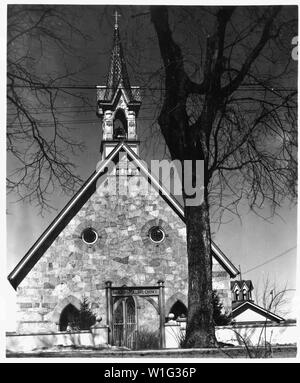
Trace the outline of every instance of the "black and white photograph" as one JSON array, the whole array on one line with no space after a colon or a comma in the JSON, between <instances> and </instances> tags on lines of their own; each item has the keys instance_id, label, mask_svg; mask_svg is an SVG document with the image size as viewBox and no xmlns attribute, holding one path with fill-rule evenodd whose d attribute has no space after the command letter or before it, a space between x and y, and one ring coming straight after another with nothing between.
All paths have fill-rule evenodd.
<instances>
[{"instance_id":1,"label":"black and white photograph","mask_svg":"<svg viewBox=\"0 0 300 383\"><path fill-rule=\"evenodd\" d=\"M7 3L0 7L6 22L3 57L3 133L6 125L6 145L3 137L3 164L6 177L3 217L6 234L2 255L3 261L2 317L5 360L51 361L55 358L107 361L176 362L182 359L201 363L212 359L220 361L297 361L298 319L300 304L297 265L298 91L298 4L294 3L193 3L77 3L40 1L31 4ZM174 365L174 369L148 370L149 377L191 378L200 373L196 368L184 369ZM141 371L116 368L105 370L103 377L138 379Z\"/></svg>"}]
</instances>

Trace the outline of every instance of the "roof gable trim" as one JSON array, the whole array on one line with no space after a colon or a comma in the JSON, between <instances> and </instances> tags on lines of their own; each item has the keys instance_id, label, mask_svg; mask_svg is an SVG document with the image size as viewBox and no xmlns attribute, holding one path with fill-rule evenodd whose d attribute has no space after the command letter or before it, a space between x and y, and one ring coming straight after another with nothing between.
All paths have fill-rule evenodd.
<instances>
[{"instance_id":1,"label":"roof gable trim","mask_svg":"<svg viewBox=\"0 0 300 383\"><path fill-rule=\"evenodd\" d=\"M129 146L124 142L120 142L112 151L105 160L97 164L97 169L90 177L64 208L52 222L9 275L8 278L12 285L17 285L13 283L13 281L32 256L48 237L55 228L68 213L81 197L105 170L116 155L121 149L124 149L132 160L134 160L140 169L156 188L161 192L163 196L169 203L173 209L180 217L184 222L184 209L179 203L169 192L149 171L147 164L139 158ZM215 257L220 264L224 267L231 277L235 277L239 272L236 267L232 264L222 251L218 247L212 240L211 247Z\"/></svg>"},{"instance_id":2,"label":"roof gable trim","mask_svg":"<svg viewBox=\"0 0 300 383\"><path fill-rule=\"evenodd\" d=\"M110 154L103 162L97 165L97 169L86 182L79 191L74 196L65 207L52 222L35 243L29 251L25 256L18 264L12 272L8 276L9 280L13 280L18 273L26 263L31 256L51 232L54 227L61 221L68 212L76 203L80 198L81 196L89 187L99 176L107 166L111 159L120 149L123 143L120 143Z\"/></svg>"},{"instance_id":3,"label":"roof gable trim","mask_svg":"<svg viewBox=\"0 0 300 383\"><path fill-rule=\"evenodd\" d=\"M249 301L245 301L245 302L233 309L232 312L233 317L234 317L242 313L248 309L252 310L268 318L269 319L274 320L278 322L284 321L284 318L281 317L264 308L253 303Z\"/></svg>"}]
</instances>

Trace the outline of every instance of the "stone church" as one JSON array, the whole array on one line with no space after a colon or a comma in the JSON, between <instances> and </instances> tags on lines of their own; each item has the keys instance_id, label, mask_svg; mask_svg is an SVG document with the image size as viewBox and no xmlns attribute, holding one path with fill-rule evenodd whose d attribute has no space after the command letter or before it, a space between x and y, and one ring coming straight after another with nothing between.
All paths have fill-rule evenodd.
<instances>
[{"instance_id":1,"label":"stone church","mask_svg":"<svg viewBox=\"0 0 300 383\"><path fill-rule=\"evenodd\" d=\"M187 291L188 287L186 237L186 229L183 208L171 193L166 192L139 156L139 142L137 134L138 113L141 106L140 88L130 84L120 38L119 28L116 22L114 29L113 46L106 86L97 86L97 113L101 120L102 136L101 149L101 160L94 171L80 189L37 240L8 277L10 282L17 292L17 333L39 333L65 331L69 321L77 315L82 299L86 297L95 315L102 318L101 323L111 325L111 343L128 344L129 334L118 333L118 329L131 326L131 335L142 328L159 329L160 315L165 319L172 312L176 317L185 315L187 310ZM231 279L238 275L238 270L218 247L212 241L213 286L222 301L225 310L231 313ZM108 303L108 288L113 287L141 288L145 286L149 289L159 286L164 302L159 306L155 295L139 294L112 296L112 307ZM138 181L145 180L149 186L147 193L120 194L121 178L137 177ZM114 192L108 187L108 180L117 180Z\"/></svg>"}]
</instances>

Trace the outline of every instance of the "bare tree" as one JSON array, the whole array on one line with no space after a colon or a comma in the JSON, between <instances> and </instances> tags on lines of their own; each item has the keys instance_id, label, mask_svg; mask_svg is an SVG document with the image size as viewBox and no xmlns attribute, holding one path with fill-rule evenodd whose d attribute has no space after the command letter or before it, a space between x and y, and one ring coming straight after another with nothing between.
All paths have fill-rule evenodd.
<instances>
[{"instance_id":1,"label":"bare tree","mask_svg":"<svg viewBox=\"0 0 300 383\"><path fill-rule=\"evenodd\" d=\"M289 289L287 281L284 285L280 284L275 280L272 281L268 275L262 282L262 285L257 287L255 296L257 304L274 313L283 316L288 315L289 311L286 306L290 303L289 294L290 291L294 291L294 289Z\"/></svg>"},{"instance_id":2,"label":"bare tree","mask_svg":"<svg viewBox=\"0 0 300 383\"><path fill-rule=\"evenodd\" d=\"M212 293L210 207L217 208L219 214L223 211L237 212L239 201L247 199L251 208L259 214L259 209L269 204L273 211L286 196L296 197L296 104L295 73L297 69L291 57L291 39L297 28L296 10L290 7L213 7L207 8L154 6L150 8L152 22L157 35L160 53L164 68L165 86L163 102L159 116L158 122L172 158L181 160L204 160L204 202L198 206L187 206L186 201L189 196L184 194L189 276L187 333L185 345L191 347L215 345L211 298ZM188 41L193 39L193 45Z\"/></svg>"},{"instance_id":3,"label":"bare tree","mask_svg":"<svg viewBox=\"0 0 300 383\"><path fill-rule=\"evenodd\" d=\"M12 165L8 172L7 182L9 191L17 194L20 199L30 201L35 201L42 209L49 206L47 197L52 194L56 186L60 186L64 192L72 192L81 181L75 170L74 165L70 159L71 154L82 148L81 144L73 137L64 121L61 105L65 105L66 101L73 103L77 100L80 107L87 101L82 94L60 87L61 83L66 80L71 84L76 84L75 76L80 70L80 65L74 66L74 62L84 65L76 52L76 44L80 39L85 41L89 38L76 27L79 18L71 7L36 5L8 5L7 66L7 139L8 163Z\"/></svg>"}]
</instances>

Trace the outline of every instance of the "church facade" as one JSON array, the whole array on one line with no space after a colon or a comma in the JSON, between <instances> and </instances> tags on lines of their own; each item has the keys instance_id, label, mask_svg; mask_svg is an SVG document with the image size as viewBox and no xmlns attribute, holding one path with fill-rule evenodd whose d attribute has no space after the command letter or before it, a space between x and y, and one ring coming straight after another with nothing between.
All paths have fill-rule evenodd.
<instances>
[{"instance_id":1,"label":"church facade","mask_svg":"<svg viewBox=\"0 0 300 383\"><path fill-rule=\"evenodd\" d=\"M139 156L139 143L137 133L138 114L141 104L139 88L130 85L120 39L119 28L116 23L114 31L114 39L107 85L97 87L98 115L101 119L102 129L101 159L94 172L26 254L9 276L9 280L17 292L18 333L33 333L66 331L68 323L79 309L82 298L86 297L97 318L101 317L103 324L112 323L112 342L116 342L119 326L130 325L137 331L143 328L158 330L160 314L167 318L171 312L176 316L186 315L188 281L187 266L186 229L183 208L170 193L166 192ZM226 311L231 313L231 281L239 272L216 244L212 242L212 261L213 287L217 292ZM108 319L107 286L125 287L157 286L158 281L163 281L164 297L164 310L162 314L155 297L141 296L116 297L113 302L111 323ZM121 193L121 186L135 177L137 185L146 181L148 193Z\"/></svg>"}]
</instances>

